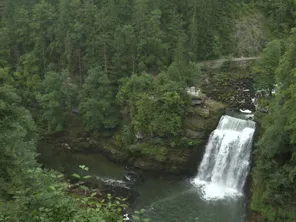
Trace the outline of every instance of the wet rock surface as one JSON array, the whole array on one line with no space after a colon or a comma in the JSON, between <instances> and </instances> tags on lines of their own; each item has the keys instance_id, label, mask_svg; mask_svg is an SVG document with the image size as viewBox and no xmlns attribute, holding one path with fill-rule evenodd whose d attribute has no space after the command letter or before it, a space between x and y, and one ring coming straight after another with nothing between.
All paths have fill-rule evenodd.
<instances>
[{"instance_id":1,"label":"wet rock surface","mask_svg":"<svg viewBox=\"0 0 296 222\"><path fill-rule=\"evenodd\" d=\"M240 74L237 73L233 75L231 71L223 73L222 71L219 73L207 73L203 74L208 77L200 84L202 88L209 98L221 102L225 104L229 107L239 109L243 108L255 111L255 107L252 100L255 96L256 92L254 88L254 82L252 74L248 74L244 73Z\"/></svg>"}]
</instances>

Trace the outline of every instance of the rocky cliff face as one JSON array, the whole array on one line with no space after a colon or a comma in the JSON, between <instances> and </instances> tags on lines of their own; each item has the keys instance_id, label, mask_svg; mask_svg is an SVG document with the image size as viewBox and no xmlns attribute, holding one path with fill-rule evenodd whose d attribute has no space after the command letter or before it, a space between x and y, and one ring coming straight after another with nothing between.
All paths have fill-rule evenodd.
<instances>
[{"instance_id":1,"label":"rocky cliff face","mask_svg":"<svg viewBox=\"0 0 296 222\"><path fill-rule=\"evenodd\" d=\"M113 161L123 163L127 163L141 169L145 170L163 172L175 174L193 174L196 172L197 166L203 155L205 145L207 142L209 135L216 127L221 116L225 111L226 105L208 98L204 94L200 93L192 96L192 106L188 115L184 122L183 131L173 140L170 138L160 138L138 139L137 142L128 148L117 146L113 139L106 142L101 146L97 145L100 151ZM189 148L188 144L195 144Z\"/></svg>"},{"instance_id":2,"label":"rocky cliff face","mask_svg":"<svg viewBox=\"0 0 296 222\"><path fill-rule=\"evenodd\" d=\"M204 72L204 76L203 80L200 84L207 96L217 101L219 101L225 104L230 108L239 109L243 108L245 109L256 110L252 100L255 97L254 82L252 74L249 74L248 70L240 71L236 70L236 71L223 71L217 70L219 71L208 71Z\"/></svg>"},{"instance_id":3,"label":"rocky cliff face","mask_svg":"<svg viewBox=\"0 0 296 222\"><path fill-rule=\"evenodd\" d=\"M107 139L101 139L95 136L87 135L84 134L82 125L77 123L80 121L69 121L72 123L61 138L57 142L62 144L63 147L73 152L100 152L114 162L131 165L144 170L162 172L176 174L192 174L196 173L197 165L201 161L206 143L210 134L216 127L221 116L225 111L226 105L211 99L201 93L196 89L191 89L195 92L191 94L192 104L187 117L184 122L182 132L178 135L174 137L159 137L143 138L136 135L136 139L135 143L127 147L116 142L116 135Z\"/></svg>"}]
</instances>

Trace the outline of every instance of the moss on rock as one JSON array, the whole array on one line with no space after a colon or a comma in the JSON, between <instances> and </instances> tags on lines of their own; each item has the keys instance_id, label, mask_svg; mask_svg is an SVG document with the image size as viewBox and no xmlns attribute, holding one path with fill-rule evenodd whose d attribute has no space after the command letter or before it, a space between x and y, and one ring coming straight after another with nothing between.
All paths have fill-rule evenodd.
<instances>
[{"instance_id":1,"label":"moss on rock","mask_svg":"<svg viewBox=\"0 0 296 222\"><path fill-rule=\"evenodd\" d=\"M193 106L183 124L181 132L177 136L167 135L160 137L154 137L153 135L139 139L134 136L134 132L131 131L129 140L120 128L112 137L107 138L94 135L87 135L91 137L81 136L76 136L83 133L81 132L73 134L71 145L76 148L74 151L83 152L96 151L101 153L114 162L129 164L144 170L160 171L174 174L189 173L195 172L198 162L202 157L205 145L210 133L216 126L225 109L225 105L207 98L202 93L201 98L203 100L202 104ZM125 125L129 123L125 122Z\"/></svg>"}]
</instances>

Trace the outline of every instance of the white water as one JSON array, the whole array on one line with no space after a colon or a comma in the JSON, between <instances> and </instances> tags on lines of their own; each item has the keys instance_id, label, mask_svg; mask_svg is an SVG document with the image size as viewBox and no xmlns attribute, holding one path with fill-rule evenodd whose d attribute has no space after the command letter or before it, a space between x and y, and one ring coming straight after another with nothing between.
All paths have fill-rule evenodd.
<instances>
[{"instance_id":1,"label":"white water","mask_svg":"<svg viewBox=\"0 0 296 222\"><path fill-rule=\"evenodd\" d=\"M109 185L115 186L122 187L129 189L129 187L127 186L125 181L116 179L108 178L100 177L96 176L95 178L98 180L103 182L104 184Z\"/></svg>"},{"instance_id":2,"label":"white water","mask_svg":"<svg viewBox=\"0 0 296 222\"><path fill-rule=\"evenodd\" d=\"M217 129L213 131L209 139L203 159L199 167L197 176L193 179L192 184L200 189L202 193L202 197L207 200L220 199L242 195L242 191L249 169L253 135L255 131L255 122L248 120L244 120L228 116L222 116Z\"/></svg>"}]
</instances>

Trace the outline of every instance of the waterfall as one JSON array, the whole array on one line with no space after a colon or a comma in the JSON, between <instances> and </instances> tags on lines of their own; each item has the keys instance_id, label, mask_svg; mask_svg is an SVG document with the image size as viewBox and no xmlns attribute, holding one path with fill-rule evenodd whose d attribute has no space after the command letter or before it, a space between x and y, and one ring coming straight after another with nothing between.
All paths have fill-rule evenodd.
<instances>
[{"instance_id":1,"label":"waterfall","mask_svg":"<svg viewBox=\"0 0 296 222\"><path fill-rule=\"evenodd\" d=\"M221 117L220 121L216 130L211 133L205 152L203 159L199 167L197 176L192 180L192 184L201 190L203 198L208 200L213 199L222 199L229 196L233 196L242 195L242 192L249 169L253 135L255 131L255 122L236 118L227 115Z\"/></svg>"}]
</instances>

